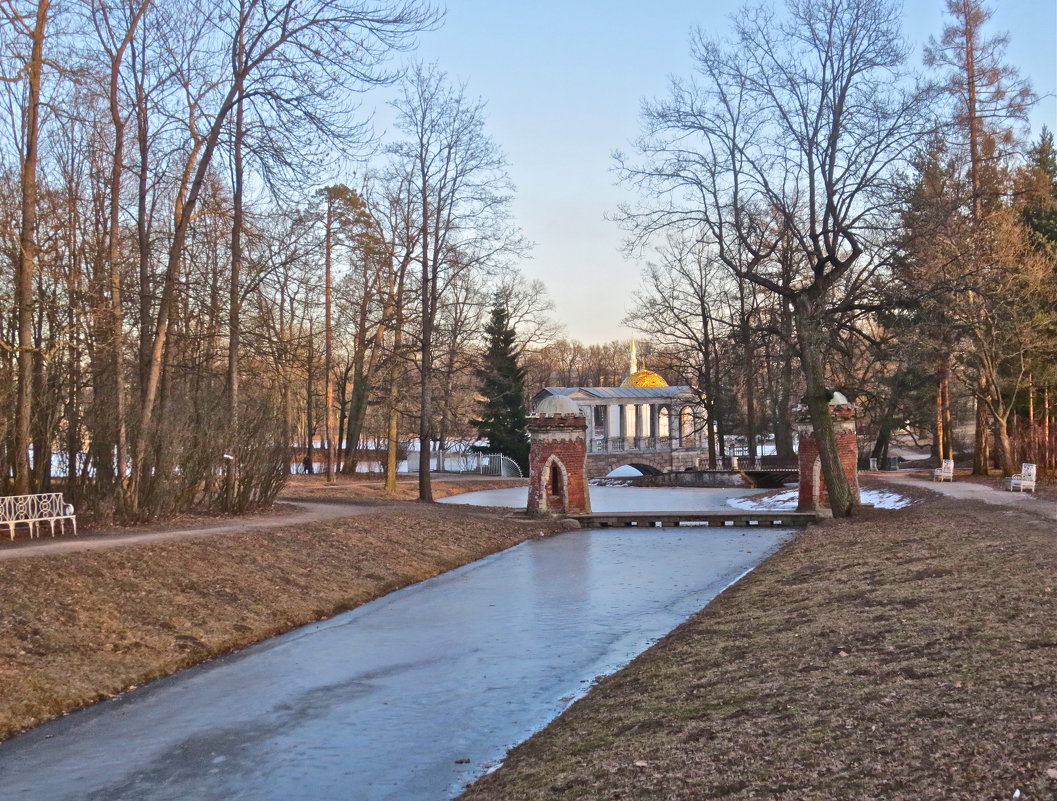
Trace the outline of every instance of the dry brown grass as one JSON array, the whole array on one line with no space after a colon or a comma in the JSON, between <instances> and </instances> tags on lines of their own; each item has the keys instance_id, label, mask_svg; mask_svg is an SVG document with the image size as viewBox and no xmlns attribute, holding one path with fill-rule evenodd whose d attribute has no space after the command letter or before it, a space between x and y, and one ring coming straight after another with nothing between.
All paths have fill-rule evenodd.
<instances>
[{"instance_id":1,"label":"dry brown grass","mask_svg":"<svg viewBox=\"0 0 1057 801\"><path fill-rule=\"evenodd\" d=\"M371 474L360 474L352 476L337 475L334 484L327 484L323 475L292 475L279 499L299 498L317 500L344 500L356 503L382 503L413 500L418 497L418 476L400 475L395 493L385 493L383 480ZM435 500L466 492L517 486L527 486L529 480L521 478L503 478L479 477L472 473L462 476L445 474L443 478L434 476L431 484Z\"/></svg>"},{"instance_id":2,"label":"dry brown grass","mask_svg":"<svg viewBox=\"0 0 1057 801\"><path fill-rule=\"evenodd\" d=\"M356 606L395 589L483 557L545 531L556 531L560 524L514 520L464 508L405 503L380 513L308 525L71 554L0 562L0 740L28 726L217 655Z\"/></svg>"},{"instance_id":3,"label":"dry brown grass","mask_svg":"<svg viewBox=\"0 0 1057 801\"><path fill-rule=\"evenodd\" d=\"M853 521L832 521L813 527L627 668L603 682L550 727L512 751L504 767L477 783L463 798L478 801L629 799L676 801L694 799L874 800L973 799L1057 799L1057 539L1054 524L1005 510L946 500L894 512L872 511Z\"/></svg>"}]
</instances>

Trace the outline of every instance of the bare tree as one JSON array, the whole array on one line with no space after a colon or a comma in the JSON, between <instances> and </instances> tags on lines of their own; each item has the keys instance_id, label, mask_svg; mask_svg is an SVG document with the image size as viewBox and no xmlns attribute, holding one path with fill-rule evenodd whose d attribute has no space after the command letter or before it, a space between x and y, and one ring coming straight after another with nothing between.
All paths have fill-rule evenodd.
<instances>
[{"instance_id":1,"label":"bare tree","mask_svg":"<svg viewBox=\"0 0 1057 801\"><path fill-rule=\"evenodd\" d=\"M903 68L908 53L899 31L900 9L893 3L870 0L790 0L783 18L768 8L746 9L736 17L732 42L709 41L698 31L693 50L698 77L689 83L675 81L668 100L647 105L644 114L646 132L638 144L646 160L637 165L620 161L626 181L646 191L649 206L624 215L638 242L665 228L702 229L715 257L736 276L785 298L793 309L808 410L820 447L820 460L835 516L849 515L856 500L840 467L828 404L827 371L824 359L833 310L856 302L843 293L850 271L876 271L879 259L869 249L888 225L898 173L926 128L924 93L911 86ZM783 285L776 255L785 239L796 249L796 270L789 285Z\"/></svg>"},{"instance_id":2,"label":"bare tree","mask_svg":"<svg viewBox=\"0 0 1057 801\"><path fill-rule=\"evenodd\" d=\"M405 84L403 96L393 103L398 113L398 127L407 138L393 149L395 159L406 165L417 207L420 310L420 437L419 500L433 500L430 479L431 441L433 436L434 334L442 299L464 272L493 267L522 246L508 219L511 189L500 150L484 131L483 103L467 97L462 87L452 87L444 74L434 66L417 65Z\"/></svg>"},{"instance_id":3,"label":"bare tree","mask_svg":"<svg viewBox=\"0 0 1057 801\"><path fill-rule=\"evenodd\" d=\"M3 24L6 28L4 39L10 50L5 56L16 69L3 80L20 85L24 97L21 108L19 252L15 282L15 303L17 318L17 384L15 406L14 448L15 494L27 494L30 490L30 465L29 456L33 407L33 378L35 355L33 336L33 280L37 268L38 246L36 238L38 191L38 167L41 130L42 84L45 62L44 48L51 16L51 0L21 3L16 0L5 0L0 6Z\"/></svg>"},{"instance_id":4,"label":"bare tree","mask_svg":"<svg viewBox=\"0 0 1057 801\"><path fill-rule=\"evenodd\" d=\"M173 313L187 235L207 176L231 115L242 102L259 102L293 115L308 116L317 127L327 129L323 112L336 89L389 79L391 75L376 72L380 61L395 47L403 46L409 34L433 22L434 13L409 0L394 7L376 7L353 0L313 0L307 3L296 0L243 0L242 12L232 20L222 15L215 19L222 29L216 33L229 43L223 50L231 59L231 69L225 81L209 80L208 91L189 102L188 131L194 143L182 168L183 174L152 337L152 345L143 386L138 433L133 451L132 496L148 471L146 456L153 437L153 427L171 317Z\"/></svg>"},{"instance_id":5,"label":"bare tree","mask_svg":"<svg viewBox=\"0 0 1057 801\"><path fill-rule=\"evenodd\" d=\"M516 331L519 357L528 349L537 349L555 341L564 327L549 315L555 307L546 287L540 280L527 280L520 271L514 271L509 274L501 276L494 290L494 296L505 306L510 324Z\"/></svg>"}]
</instances>

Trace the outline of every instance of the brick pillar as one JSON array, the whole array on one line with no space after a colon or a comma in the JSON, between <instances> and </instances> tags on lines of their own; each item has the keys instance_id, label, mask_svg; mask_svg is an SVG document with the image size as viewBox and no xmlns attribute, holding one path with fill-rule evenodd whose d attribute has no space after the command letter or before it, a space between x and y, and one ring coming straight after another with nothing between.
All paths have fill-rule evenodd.
<instances>
[{"instance_id":1,"label":"brick pillar","mask_svg":"<svg viewBox=\"0 0 1057 801\"><path fill-rule=\"evenodd\" d=\"M818 445L810 421L802 420L797 426L799 433L799 480L798 511L822 511L830 509L828 491L821 470ZM852 491L855 502L859 503L858 460L858 445L855 421L856 409L852 404L831 405L839 459Z\"/></svg>"},{"instance_id":2,"label":"brick pillar","mask_svg":"<svg viewBox=\"0 0 1057 801\"><path fill-rule=\"evenodd\" d=\"M578 414L564 414L540 415L529 419L528 425L531 441L529 460L529 488L528 511L541 514L564 514L589 513L591 509L586 470L586 418Z\"/></svg>"}]
</instances>

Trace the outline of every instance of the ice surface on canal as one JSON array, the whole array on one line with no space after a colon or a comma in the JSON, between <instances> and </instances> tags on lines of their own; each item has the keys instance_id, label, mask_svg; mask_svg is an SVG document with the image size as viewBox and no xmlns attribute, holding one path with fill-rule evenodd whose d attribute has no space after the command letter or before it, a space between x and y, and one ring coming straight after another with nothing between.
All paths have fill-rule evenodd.
<instances>
[{"instance_id":1,"label":"ice surface on canal","mask_svg":"<svg viewBox=\"0 0 1057 801\"><path fill-rule=\"evenodd\" d=\"M720 488L666 488L597 486L591 485L590 492L592 511L598 512L659 511L722 511L727 509L728 501L759 493L758 489ZM527 508L528 487L512 487L474 492L445 498L441 502L445 503L520 508Z\"/></svg>"},{"instance_id":2,"label":"ice surface on canal","mask_svg":"<svg viewBox=\"0 0 1057 801\"><path fill-rule=\"evenodd\" d=\"M583 530L534 540L392 594L327 621L310 625L45 725L0 745L0 785L3 801L202 801L310 799L314 801L441 801L458 794L464 783L494 767L508 749L545 725L587 689L594 678L617 669L699 609L771 553L790 535L788 531L765 528L674 528ZM695 508L743 493L738 490L640 490L636 488L599 488L597 501L647 509L697 497Z\"/></svg>"}]
</instances>

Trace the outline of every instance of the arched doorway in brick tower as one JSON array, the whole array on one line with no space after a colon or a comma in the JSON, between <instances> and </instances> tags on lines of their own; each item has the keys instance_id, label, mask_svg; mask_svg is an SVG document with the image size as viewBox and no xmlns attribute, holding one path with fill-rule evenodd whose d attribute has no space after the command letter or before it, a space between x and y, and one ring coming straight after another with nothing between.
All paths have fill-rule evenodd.
<instances>
[{"instance_id":1,"label":"arched doorway in brick tower","mask_svg":"<svg viewBox=\"0 0 1057 801\"><path fill-rule=\"evenodd\" d=\"M551 455L543 472L546 483L545 495L548 509L552 511L568 511L568 475L566 467L556 455Z\"/></svg>"}]
</instances>

